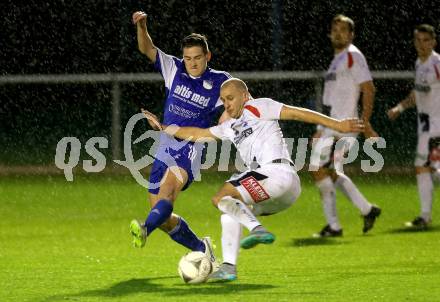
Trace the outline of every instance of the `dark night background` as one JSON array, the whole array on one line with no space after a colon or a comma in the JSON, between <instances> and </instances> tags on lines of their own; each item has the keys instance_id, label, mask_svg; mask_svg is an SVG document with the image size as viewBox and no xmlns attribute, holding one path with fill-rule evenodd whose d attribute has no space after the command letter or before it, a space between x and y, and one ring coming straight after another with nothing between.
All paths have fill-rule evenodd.
<instances>
[{"instance_id":1,"label":"dark night background","mask_svg":"<svg viewBox=\"0 0 440 302\"><path fill-rule=\"evenodd\" d=\"M0 75L33 74L152 72L152 67L137 49L135 26L131 24L131 14L137 10L143 10L149 14L147 24L155 45L170 54L180 56L180 40L192 31L207 35L213 56L210 66L234 74L234 71L305 70L325 70L332 59L332 50L328 39L329 23L335 14L342 13L352 18L356 25L354 44L366 55L371 70L412 70L416 56L412 42L412 32L415 25L428 22L437 28L439 24L440 6L433 1L280 1L61 1L0 1ZM83 144L92 136L104 136L110 139L111 117L111 105L110 84L0 85L0 165L53 163L56 143L64 136L77 136ZM411 162L416 136L415 110L408 112L395 123L387 122L384 111L405 96L411 88L411 80L375 80L377 91L373 123L377 131L388 140L387 152L392 162ZM305 81L274 81L256 82L252 81L248 84L253 95L270 97L292 104L313 107L313 83ZM128 118L143 105L158 113L161 109L160 104L164 94L163 83L129 83L122 85L122 118L124 126ZM285 126L285 135L290 137L309 136L314 129L309 126L295 124Z\"/></svg>"}]
</instances>

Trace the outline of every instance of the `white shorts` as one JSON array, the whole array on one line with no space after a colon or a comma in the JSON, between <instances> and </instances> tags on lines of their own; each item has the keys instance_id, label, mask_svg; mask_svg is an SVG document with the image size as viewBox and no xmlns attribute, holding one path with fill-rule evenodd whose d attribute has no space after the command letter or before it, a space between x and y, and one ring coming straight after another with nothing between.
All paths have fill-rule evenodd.
<instances>
[{"instance_id":1,"label":"white shorts","mask_svg":"<svg viewBox=\"0 0 440 302\"><path fill-rule=\"evenodd\" d=\"M438 168L435 166L439 165L440 159L440 154L439 145L436 141L440 142L440 133L434 133L424 132L418 135L418 140L416 154L414 165L421 167L425 166L426 167L433 166L431 167Z\"/></svg>"},{"instance_id":2,"label":"white shorts","mask_svg":"<svg viewBox=\"0 0 440 302\"><path fill-rule=\"evenodd\" d=\"M323 135L319 138L313 140L313 145L311 154L310 163L309 167L310 171L316 171L322 167L329 168L333 168L337 170L342 169L343 161L345 157L350 151L357 142L356 136L335 137L331 134L324 131Z\"/></svg>"},{"instance_id":3,"label":"white shorts","mask_svg":"<svg viewBox=\"0 0 440 302\"><path fill-rule=\"evenodd\" d=\"M244 202L251 208L255 216L263 215L271 215L289 208L296 200L300 194L301 190L300 185L300 180L294 168L288 164L280 163L271 163L253 170L246 171L240 174L233 175L227 182L231 183L239 192Z\"/></svg>"}]
</instances>

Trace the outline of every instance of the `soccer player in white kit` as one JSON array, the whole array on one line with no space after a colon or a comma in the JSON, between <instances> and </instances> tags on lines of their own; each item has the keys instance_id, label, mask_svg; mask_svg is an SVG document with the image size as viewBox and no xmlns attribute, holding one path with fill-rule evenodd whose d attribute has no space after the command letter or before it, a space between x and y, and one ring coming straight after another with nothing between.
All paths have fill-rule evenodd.
<instances>
[{"instance_id":1,"label":"soccer player in white kit","mask_svg":"<svg viewBox=\"0 0 440 302\"><path fill-rule=\"evenodd\" d=\"M241 174L232 176L222 187L212 199L213 204L221 211L223 263L218 271L212 273L211 278L231 281L236 279L236 265L240 246L245 249L249 249L260 243L269 244L275 240L275 236L264 228L256 217L260 215L271 215L287 209L293 204L300 194L300 181L289 155L278 120L295 120L322 125L341 132L358 132L363 130L362 120L354 119L338 120L310 110L286 105L268 98L252 99L244 82L240 79L232 78L225 81L221 86L220 95L226 111L231 118L219 125L207 129L192 127L164 126L159 124L156 118L144 110L147 118L155 120L151 125L159 125L165 132L178 138L193 141L216 139L226 139L233 142L249 170ZM242 224L250 231L249 235L240 241Z\"/></svg>"},{"instance_id":2,"label":"soccer player in white kit","mask_svg":"<svg viewBox=\"0 0 440 302\"><path fill-rule=\"evenodd\" d=\"M332 19L330 37L335 55L325 76L325 82L323 98L323 113L337 119L358 118L358 100L362 92L362 117L365 127L364 137L378 137L369 121L372 114L375 90L371 75L365 58L358 48L352 44L354 33L354 23L352 19L342 15L337 15ZM335 188L339 188L353 203L360 211L364 219L363 232L368 232L373 226L376 219L380 214L380 208L368 202L349 177L343 173L342 169L338 169L338 164L344 155L355 143L356 133L343 134L332 129L318 126L314 141L310 166L315 182L320 192L325 216L327 223L319 233L314 234L315 237L327 237L342 236L342 229L336 211L336 205ZM344 143L342 148L334 148L341 145L335 143L341 139Z\"/></svg>"},{"instance_id":3,"label":"soccer player in white kit","mask_svg":"<svg viewBox=\"0 0 440 302\"><path fill-rule=\"evenodd\" d=\"M433 26L427 24L423 24L416 27L414 34L414 43L418 58L417 58L415 66L416 71L414 87L408 97L400 102L394 107L388 111L388 115L391 120L395 119L405 110L410 107L417 106L418 117L418 141L416 153L415 164L416 175L420 201L420 215L416 217L413 221L405 223L406 226L421 229L426 229L431 222L432 217L433 185L433 176L438 179L439 178L440 158L440 55L434 51L436 44L436 34Z\"/></svg>"}]
</instances>

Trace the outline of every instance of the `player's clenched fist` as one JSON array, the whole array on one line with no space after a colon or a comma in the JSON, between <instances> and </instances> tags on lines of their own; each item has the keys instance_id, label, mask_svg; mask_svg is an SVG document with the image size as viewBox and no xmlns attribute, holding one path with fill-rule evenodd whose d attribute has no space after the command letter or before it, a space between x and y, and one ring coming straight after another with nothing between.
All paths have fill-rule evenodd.
<instances>
[{"instance_id":1,"label":"player's clenched fist","mask_svg":"<svg viewBox=\"0 0 440 302\"><path fill-rule=\"evenodd\" d=\"M147 119L148 122L151 127L155 130L163 130L163 128L157 116L150 112L142 108L141 107L141 111Z\"/></svg>"},{"instance_id":2,"label":"player's clenched fist","mask_svg":"<svg viewBox=\"0 0 440 302\"><path fill-rule=\"evenodd\" d=\"M138 11L134 13L133 12L132 19L133 24L137 24L143 27L146 27L146 24L147 14L141 11Z\"/></svg>"}]
</instances>

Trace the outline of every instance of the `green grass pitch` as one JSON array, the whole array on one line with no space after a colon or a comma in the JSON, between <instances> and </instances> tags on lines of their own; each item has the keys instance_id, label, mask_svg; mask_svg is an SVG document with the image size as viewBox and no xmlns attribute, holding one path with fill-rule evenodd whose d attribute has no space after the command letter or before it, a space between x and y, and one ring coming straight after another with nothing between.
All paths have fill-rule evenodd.
<instances>
[{"instance_id":1,"label":"green grass pitch","mask_svg":"<svg viewBox=\"0 0 440 302\"><path fill-rule=\"evenodd\" d=\"M383 211L374 229L367 235L361 234L362 222L359 212L342 196L338 194L338 211L344 230L344 238L322 240L312 239L311 235L325 225L318 193L307 175L302 174L302 194L294 206L281 214L260 218L266 227L276 234L277 239L274 244L241 251L238 270L238 280L231 283L209 283L191 286L183 283L177 275L177 261L187 251L159 230L150 236L144 249L133 249L128 231L131 218L144 218L147 213L146 191L129 176L77 176L71 184L61 177L0 177L0 301L254 301L440 301L440 205L434 202L434 224L428 232L406 232L401 229L402 223L418 214L418 196L414 177L369 175L353 178L368 199L382 207ZM174 211L184 217L199 236L210 235L217 245L216 254L221 257L219 212L210 204L210 198L229 174L204 174L202 182L196 182L179 197Z\"/></svg>"}]
</instances>

